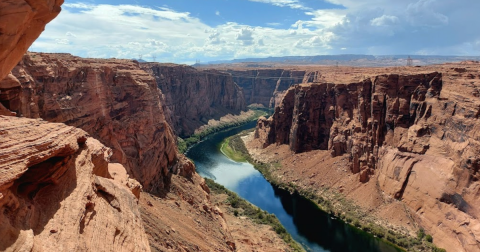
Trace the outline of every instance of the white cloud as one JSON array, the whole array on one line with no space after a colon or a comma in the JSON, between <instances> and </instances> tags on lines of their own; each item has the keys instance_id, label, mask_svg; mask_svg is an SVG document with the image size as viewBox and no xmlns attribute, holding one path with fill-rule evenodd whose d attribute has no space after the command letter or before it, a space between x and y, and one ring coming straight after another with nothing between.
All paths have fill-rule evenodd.
<instances>
[{"instance_id":1,"label":"white cloud","mask_svg":"<svg viewBox=\"0 0 480 252\"><path fill-rule=\"evenodd\" d=\"M216 10L215 15L220 16L220 12L218 10L217 12Z\"/></svg>"},{"instance_id":2,"label":"white cloud","mask_svg":"<svg viewBox=\"0 0 480 252\"><path fill-rule=\"evenodd\" d=\"M393 25L399 22L399 21L398 17L394 16L387 15L383 15L380 17L378 17L371 20L370 23L373 26L388 26Z\"/></svg>"},{"instance_id":3,"label":"white cloud","mask_svg":"<svg viewBox=\"0 0 480 252\"><path fill-rule=\"evenodd\" d=\"M252 45L253 43L253 30L248 28L242 28L236 36L236 39L242 42L243 45Z\"/></svg>"},{"instance_id":4,"label":"white cloud","mask_svg":"<svg viewBox=\"0 0 480 252\"><path fill-rule=\"evenodd\" d=\"M183 63L193 63L197 58L204 62L210 60L255 57L357 53L366 54L413 54L417 52L424 54L480 54L480 34L466 24L475 22L480 5L480 1L472 1L467 4L459 4L458 0L407 0L403 1L387 0L328 0L329 2L344 6L344 9L332 9L314 10L305 8L300 0L250 0L284 7L293 8L306 14L306 18L283 23L289 28L283 28L275 23L268 23L264 26L252 26L229 22L214 26L208 25L188 12L181 12L164 7L153 8L131 5L116 5L81 3L65 3L60 15L47 25L46 29L30 49L34 51L55 52L66 52L85 57L137 58L139 54L157 56L157 61Z\"/></svg>"},{"instance_id":5,"label":"white cloud","mask_svg":"<svg viewBox=\"0 0 480 252\"><path fill-rule=\"evenodd\" d=\"M224 42L226 41L220 38L220 34L217 32L213 32L215 33L211 33L208 38L208 42L211 44L213 44L217 45L222 43L226 43Z\"/></svg>"},{"instance_id":6,"label":"white cloud","mask_svg":"<svg viewBox=\"0 0 480 252\"><path fill-rule=\"evenodd\" d=\"M270 4L281 7L289 7L295 9L304 9L306 10L311 9L306 7L299 1L297 0L248 0L254 2L258 2Z\"/></svg>"},{"instance_id":7,"label":"white cloud","mask_svg":"<svg viewBox=\"0 0 480 252\"><path fill-rule=\"evenodd\" d=\"M448 24L449 18L443 14L437 11L435 7L440 3L436 0L420 0L417 2L408 4L406 12L407 12L407 17L409 21L412 25L421 26L433 27L440 26Z\"/></svg>"},{"instance_id":8,"label":"white cloud","mask_svg":"<svg viewBox=\"0 0 480 252\"><path fill-rule=\"evenodd\" d=\"M313 16L312 20L306 21L302 21L302 23L308 26L325 28L328 27L332 27L340 23L344 20L345 16L345 10L318 10L314 11L306 12L307 15Z\"/></svg>"},{"instance_id":9,"label":"white cloud","mask_svg":"<svg viewBox=\"0 0 480 252\"><path fill-rule=\"evenodd\" d=\"M70 32L67 32L65 35L68 37L69 36L74 37L78 37L76 35Z\"/></svg>"},{"instance_id":10,"label":"white cloud","mask_svg":"<svg viewBox=\"0 0 480 252\"><path fill-rule=\"evenodd\" d=\"M57 44L61 44L66 45L70 44L70 41L67 39L55 39L56 43Z\"/></svg>"}]
</instances>

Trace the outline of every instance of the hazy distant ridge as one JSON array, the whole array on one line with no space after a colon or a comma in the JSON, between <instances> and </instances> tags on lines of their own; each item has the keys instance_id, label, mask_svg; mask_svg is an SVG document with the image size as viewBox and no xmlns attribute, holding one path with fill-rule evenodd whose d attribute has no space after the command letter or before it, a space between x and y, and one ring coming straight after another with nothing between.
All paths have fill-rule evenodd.
<instances>
[{"instance_id":1,"label":"hazy distant ridge","mask_svg":"<svg viewBox=\"0 0 480 252\"><path fill-rule=\"evenodd\" d=\"M205 64L228 64L252 62L253 63L264 63L269 62L274 63L294 65L310 65L314 64L325 65L333 65L337 64L341 65L358 66L396 66L407 65L407 60L409 56L413 61L413 65L422 65L439 64L447 62L455 62L469 60L480 60L480 56L462 56L420 55L369 55L347 54L342 55L328 55L306 56L292 56L278 57L256 58L251 58L215 61L208 62Z\"/></svg>"}]
</instances>

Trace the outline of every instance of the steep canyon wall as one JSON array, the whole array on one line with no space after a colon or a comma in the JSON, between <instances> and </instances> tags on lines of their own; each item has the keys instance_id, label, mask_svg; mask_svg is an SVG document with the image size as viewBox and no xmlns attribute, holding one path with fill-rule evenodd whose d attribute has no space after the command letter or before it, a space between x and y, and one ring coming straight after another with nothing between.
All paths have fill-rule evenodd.
<instances>
[{"instance_id":1,"label":"steep canyon wall","mask_svg":"<svg viewBox=\"0 0 480 252\"><path fill-rule=\"evenodd\" d=\"M151 63L145 63L141 65L144 70L154 76L158 86L163 93L165 105L168 109L169 118L173 128L178 135L182 137L192 135L196 129L203 125L207 124L210 119L218 119L222 116L229 114L238 114L242 111L246 110L246 104L242 90L234 83L230 75L214 70L197 70L191 66L182 65Z\"/></svg>"},{"instance_id":2,"label":"steep canyon wall","mask_svg":"<svg viewBox=\"0 0 480 252\"><path fill-rule=\"evenodd\" d=\"M480 145L477 138L479 125L478 119L480 104L478 100L479 66L475 65L460 69L446 66L436 67L438 72L426 72L406 74L386 74L348 84L302 84L289 89L272 117L259 119L255 135L266 147L272 144L287 144L292 152L301 153L317 150L329 151L331 159L346 155L350 172L356 174L358 183L376 183L378 191L370 192L384 198L384 202L402 201L414 215L415 222L433 235L436 244L453 251L476 251L480 249L479 195L480 191L478 160Z\"/></svg>"},{"instance_id":3,"label":"steep canyon wall","mask_svg":"<svg viewBox=\"0 0 480 252\"><path fill-rule=\"evenodd\" d=\"M161 101L161 94L156 85L155 79L140 68L137 62L126 60L83 59L66 54L27 53L18 66L13 69L13 74L20 84L3 92L10 95L4 103L7 108L21 116L33 118L41 118L53 122L60 122L83 129L106 145L113 149L112 161L124 164L130 175L141 182L147 192L156 192L168 186L172 171L186 168L192 173L192 165L177 153L174 133L166 120Z\"/></svg>"},{"instance_id":4,"label":"steep canyon wall","mask_svg":"<svg viewBox=\"0 0 480 252\"><path fill-rule=\"evenodd\" d=\"M234 82L243 89L245 100L247 104L261 104L266 107L274 107L276 104L276 100L279 100L283 94L283 92L293 85L302 83L307 73L307 71L277 69L261 69L257 70L227 70L233 77Z\"/></svg>"},{"instance_id":5,"label":"steep canyon wall","mask_svg":"<svg viewBox=\"0 0 480 252\"><path fill-rule=\"evenodd\" d=\"M127 177L120 179L110 173L113 166L118 171L124 170L123 165L110 163L111 150L92 138L83 130L58 123L48 123L42 120L19 118L8 108L19 106L19 101L14 99L18 96L19 83L13 75L8 74L21 58L27 49L43 30L46 24L60 12L63 1L1 1L0 6L0 79L8 78L0 83L0 99L12 101L0 106L0 251L86 251L91 250L114 251L150 251L148 240L144 230L138 205L138 198L141 188L138 182Z\"/></svg>"}]
</instances>

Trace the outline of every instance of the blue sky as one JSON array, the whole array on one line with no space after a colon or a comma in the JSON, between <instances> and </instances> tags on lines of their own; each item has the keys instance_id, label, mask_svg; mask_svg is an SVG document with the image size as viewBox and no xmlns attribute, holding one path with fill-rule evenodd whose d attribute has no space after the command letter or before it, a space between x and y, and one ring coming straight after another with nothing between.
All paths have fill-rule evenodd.
<instances>
[{"instance_id":1,"label":"blue sky","mask_svg":"<svg viewBox=\"0 0 480 252\"><path fill-rule=\"evenodd\" d=\"M141 55L146 60L156 59L161 62L192 63L198 60L203 62L215 60L256 57L337 54L372 54L376 55L395 54L452 55L480 55L480 29L476 24L477 12L480 8L480 1L476 0L255 0L123 0L119 1L105 0L66 0L58 17L46 26L46 30L32 46L30 51L53 52L65 52L84 57L114 58L137 58Z\"/></svg>"}]
</instances>

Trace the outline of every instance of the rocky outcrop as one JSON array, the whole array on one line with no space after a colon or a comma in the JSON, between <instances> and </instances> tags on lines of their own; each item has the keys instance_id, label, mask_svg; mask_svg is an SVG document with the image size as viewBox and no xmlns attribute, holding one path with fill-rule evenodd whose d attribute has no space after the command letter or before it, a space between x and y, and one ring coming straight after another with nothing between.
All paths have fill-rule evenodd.
<instances>
[{"instance_id":1,"label":"rocky outcrop","mask_svg":"<svg viewBox=\"0 0 480 252\"><path fill-rule=\"evenodd\" d=\"M16 118L10 108L20 109L21 104L19 98L20 83L12 74L7 75L20 59L27 49L43 30L46 24L58 14L63 1L1 1L0 6L0 80L0 100L5 101L0 104L0 236L0 251L151 251L143 226L138 206L138 199L133 194L140 189L140 185L134 180L127 178L122 182L113 180L109 172L109 161L112 151L81 130L61 124L47 123L41 120ZM117 171L124 171L123 166L117 164Z\"/></svg>"},{"instance_id":2,"label":"rocky outcrop","mask_svg":"<svg viewBox=\"0 0 480 252\"><path fill-rule=\"evenodd\" d=\"M0 79L3 79L19 61L30 46L38 37L44 29L46 24L58 15L61 10L61 6L64 1L60 0L47 1L45 0L20 0L16 1L0 1Z\"/></svg>"},{"instance_id":3,"label":"rocky outcrop","mask_svg":"<svg viewBox=\"0 0 480 252\"><path fill-rule=\"evenodd\" d=\"M170 119L174 130L178 135L183 137L191 135L200 127L208 123L210 119L218 119L223 116L229 114L238 114L246 109L246 105L242 91L233 81L231 75L215 70L197 70L191 66L182 65L151 63L140 64L144 70L152 74L155 78L158 86L163 94L164 102L169 111Z\"/></svg>"},{"instance_id":4,"label":"rocky outcrop","mask_svg":"<svg viewBox=\"0 0 480 252\"><path fill-rule=\"evenodd\" d=\"M216 206L211 203L209 189L206 185L204 179L197 174L194 174L190 181L180 176L173 176L171 189L166 196L168 200L162 199L148 194L142 193L140 203L142 216L149 239L150 244L153 251L235 251L235 241L232 237L224 214ZM244 229L244 233L250 231Z\"/></svg>"},{"instance_id":5,"label":"rocky outcrop","mask_svg":"<svg viewBox=\"0 0 480 252\"><path fill-rule=\"evenodd\" d=\"M437 100L441 90L441 74L435 72L428 74L422 74L406 76L402 75L384 75L378 76L372 81L368 79L362 82L346 84L304 84L296 86L288 90L280 106L276 110L271 119L263 119L258 122L257 136L263 138L266 145L273 143L290 145L291 150L298 153L317 149L330 150L333 156L339 156L349 152L352 159L352 165L351 170L355 173L368 169L374 169L378 159L378 149L384 145L397 147L415 153L425 153L429 136L430 128L422 124L421 119L426 120L431 116L431 103Z\"/></svg>"},{"instance_id":6,"label":"rocky outcrop","mask_svg":"<svg viewBox=\"0 0 480 252\"><path fill-rule=\"evenodd\" d=\"M332 170L350 169L359 185L350 185L349 175L345 174L340 177L334 177L328 173L319 175L328 177L344 190L348 186L348 195L371 194L371 211L390 219L395 220L397 214L391 217L392 207L400 201L404 205L408 222L404 219L398 222L401 227L413 228L412 235L421 227L433 236L435 244L450 251L478 251L480 242L479 205L480 188L477 163L480 144L477 137L479 125L478 119L480 103L478 99L478 65L472 63L466 67L432 66L427 69L441 72L427 72L421 69L411 69L421 73L379 75L361 82L346 84L302 84L288 90L280 106L276 108L274 115L270 119L263 118L259 120L255 135L265 147L274 144L288 144L291 151L308 156L308 151L319 150L321 160L311 161L318 164L304 172L313 176L321 170ZM330 169L314 168L323 164L329 165ZM308 178L305 183L316 183ZM325 156L321 150L330 153Z\"/></svg>"},{"instance_id":7,"label":"rocky outcrop","mask_svg":"<svg viewBox=\"0 0 480 252\"><path fill-rule=\"evenodd\" d=\"M15 86L3 92L9 95L0 100L7 108L21 116L44 119L53 122L60 122L83 129L109 147L113 149L112 161L123 164L131 176L139 181L147 192L157 192L169 186L171 171L183 172L183 164L187 167L191 166L188 161L179 158L176 147L176 138L166 120L161 100L162 94L158 89L154 78L140 68L137 62L128 60L120 60L84 59L65 54L28 53L12 72L22 87ZM17 83L15 81L7 79L0 84L3 88L5 82ZM190 169L183 174L187 176L194 170Z\"/></svg>"},{"instance_id":8,"label":"rocky outcrop","mask_svg":"<svg viewBox=\"0 0 480 252\"><path fill-rule=\"evenodd\" d=\"M233 77L234 82L243 89L243 92L245 96L245 100L247 104L261 104L267 107L273 107L275 104L275 98L280 97L283 92L293 85L301 83L306 75L306 71L277 69L261 69L257 70L230 70L228 71Z\"/></svg>"},{"instance_id":9,"label":"rocky outcrop","mask_svg":"<svg viewBox=\"0 0 480 252\"><path fill-rule=\"evenodd\" d=\"M44 27L60 10L61 1L28 1L9 1L0 3L0 83L0 251L150 251L150 249L207 250L214 248L225 251L235 247L222 213L211 204L206 186L189 160L177 153L173 132L165 120L162 98L153 77L141 69L136 61L80 59L66 54L49 55L29 53L11 74L7 75ZM145 202L149 209L142 208L143 221L138 206L142 186L129 175L139 178L147 190L168 197L176 197L175 204L184 208L171 210L169 215L151 208L151 202ZM86 130L114 149L106 147L82 130L60 123L48 123L40 119L19 118L14 116L44 118L52 122L63 122ZM172 201L143 193L147 199L155 199L161 206L172 207ZM180 233L165 228L164 222L175 224ZM164 189L170 186L170 176L173 176L172 193ZM201 212L204 218L192 220L192 216ZM180 221L177 217L190 218L191 221ZM194 240L191 234L203 236ZM149 225L146 233L143 224ZM110 163L110 159L121 163ZM199 224L203 229L196 231ZM153 242L150 248L148 238ZM155 223L149 222L151 216Z\"/></svg>"},{"instance_id":10,"label":"rocky outcrop","mask_svg":"<svg viewBox=\"0 0 480 252\"><path fill-rule=\"evenodd\" d=\"M135 181L130 180L128 185L111 179L108 168L111 151L81 130L61 124L47 123L41 120L27 119L0 116L0 200L0 251L7 251L83 251L87 250L116 251L146 251L150 250L138 207L138 200L131 191L136 189ZM125 170L120 165L117 170Z\"/></svg>"}]
</instances>

